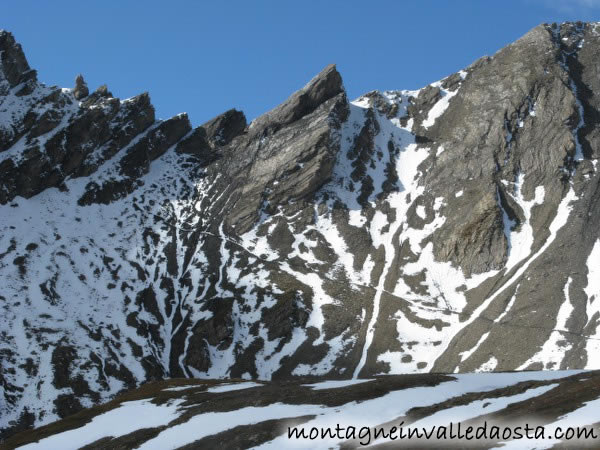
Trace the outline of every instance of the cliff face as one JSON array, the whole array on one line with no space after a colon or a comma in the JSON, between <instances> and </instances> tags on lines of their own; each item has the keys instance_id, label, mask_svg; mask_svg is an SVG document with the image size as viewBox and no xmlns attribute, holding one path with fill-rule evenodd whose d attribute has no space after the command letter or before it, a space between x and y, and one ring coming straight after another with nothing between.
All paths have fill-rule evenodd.
<instances>
[{"instance_id":1,"label":"cliff face","mask_svg":"<svg viewBox=\"0 0 600 450\"><path fill-rule=\"evenodd\" d=\"M0 32L0 350L0 427L8 431L48 422L104 400L143 381L173 377L237 377L267 379L306 375L339 378L413 372L454 372L532 369L600 368L597 328L599 319L600 216L597 161L600 156L600 28L598 24L541 25L493 56L482 58L464 70L417 91L373 91L349 103L339 73L330 65L278 108L248 124L242 112L232 110L193 130L185 114L158 122L147 94L124 100L115 99L104 85L90 94L82 77L71 90L40 84L10 32Z\"/></svg>"}]
</instances>

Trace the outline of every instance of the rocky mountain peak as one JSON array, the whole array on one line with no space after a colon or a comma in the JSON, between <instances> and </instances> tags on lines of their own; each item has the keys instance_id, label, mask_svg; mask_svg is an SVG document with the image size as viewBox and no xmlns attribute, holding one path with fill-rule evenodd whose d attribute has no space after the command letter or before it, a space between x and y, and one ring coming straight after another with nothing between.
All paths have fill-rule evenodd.
<instances>
[{"instance_id":1,"label":"rocky mountain peak","mask_svg":"<svg viewBox=\"0 0 600 450\"><path fill-rule=\"evenodd\" d=\"M8 88L12 88L27 81L36 79L36 72L31 70L22 49L20 44L16 42L12 33L8 32L4 30L0 30L0 74L3 78L0 78L0 95ZM4 81L8 86L1 86Z\"/></svg>"},{"instance_id":2,"label":"rocky mountain peak","mask_svg":"<svg viewBox=\"0 0 600 450\"><path fill-rule=\"evenodd\" d=\"M307 85L292 95L284 103L253 121L245 132L222 149L224 159L215 165L210 173L226 175L222 180L227 180L228 194L225 198L227 214L225 224L240 233L247 231L255 224L263 211L272 211L276 206L306 200L331 178L331 172L340 147L339 138L340 127L348 112L348 104L341 78L334 65L330 65L313 78ZM239 125L236 130L241 131Z\"/></svg>"},{"instance_id":3,"label":"rocky mountain peak","mask_svg":"<svg viewBox=\"0 0 600 450\"><path fill-rule=\"evenodd\" d=\"M342 78L334 64L330 64L312 79L307 84L304 88L294 94L285 102L267 115L272 118L276 117L275 120L283 125L290 123L313 112L316 108L330 99L344 92Z\"/></svg>"},{"instance_id":4,"label":"rocky mountain peak","mask_svg":"<svg viewBox=\"0 0 600 450\"><path fill-rule=\"evenodd\" d=\"M233 109L231 109L209 121L202 126L206 133L208 141L214 146L222 147L228 144L236 137L243 133L247 126L246 118L243 112Z\"/></svg>"},{"instance_id":5,"label":"rocky mountain peak","mask_svg":"<svg viewBox=\"0 0 600 450\"><path fill-rule=\"evenodd\" d=\"M73 90L73 94L75 98L75 99L80 100L88 96L89 92L88 86L83 77L80 73L76 78L75 81L75 86Z\"/></svg>"},{"instance_id":6,"label":"rocky mountain peak","mask_svg":"<svg viewBox=\"0 0 600 450\"><path fill-rule=\"evenodd\" d=\"M293 122L311 113L320 105L332 98L344 92L342 79L334 64L330 64L306 84L303 88L296 92L283 103L279 106L255 120L251 125L251 129L261 130L267 125L276 128Z\"/></svg>"}]
</instances>

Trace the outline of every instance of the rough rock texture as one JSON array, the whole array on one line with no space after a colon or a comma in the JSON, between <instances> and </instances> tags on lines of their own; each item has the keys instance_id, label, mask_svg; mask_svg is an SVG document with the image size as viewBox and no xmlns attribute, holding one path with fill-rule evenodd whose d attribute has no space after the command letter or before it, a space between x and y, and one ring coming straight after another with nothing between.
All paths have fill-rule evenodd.
<instances>
[{"instance_id":1,"label":"rough rock texture","mask_svg":"<svg viewBox=\"0 0 600 450\"><path fill-rule=\"evenodd\" d=\"M279 206L291 201L311 200L311 195L330 179L340 144L338 131L348 114L348 103L344 93L341 78L334 65L330 65L283 104L253 122L246 131L242 129L243 114L232 110L204 125L210 141L225 147L221 150L222 158L208 169L208 178L220 177L218 189L225 191L225 225L237 234L248 231L256 222L261 211L273 211Z\"/></svg>"},{"instance_id":2,"label":"rough rock texture","mask_svg":"<svg viewBox=\"0 0 600 450\"><path fill-rule=\"evenodd\" d=\"M79 74L76 78L75 82L75 86L73 90L73 96L74 96L76 100L80 100L88 96L89 94L89 90L86 82L81 74Z\"/></svg>"},{"instance_id":3,"label":"rough rock texture","mask_svg":"<svg viewBox=\"0 0 600 450\"><path fill-rule=\"evenodd\" d=\"M599 368L600 214L597 161L600 156L600 70L596 56L600 50L599 24L568 23L536 27L515 43L453 75L417 91L373 91L349 103L336 67L329 66L280 106L247 124L243 112L230 110L194 130L185 114L158 122L147 94L120 101L103 85L88 95L39 83L11 33L0 32L0 312L0 426L5 433L45 423L110 398L145 381L173 377L285 379L294 376L341 378L412 372L456 372L531 369Z\"/></svg>"},{"instance_id":4,"label":"rough rock texture","mask_svg":"<svg viewBox=\"0 0 600 450\"><path fill-rule=\"evenodd\" d=\"M0 50L1 72L2 76L1 81L2 94L6 94L7 88L13 88L22 83L27 83L27 81L36 81L36 72L31 70L29 66L20 44L17 43L11 33L0 30ZM22 88L17 91L22 94Z\"/></svg>"}]
</instances>

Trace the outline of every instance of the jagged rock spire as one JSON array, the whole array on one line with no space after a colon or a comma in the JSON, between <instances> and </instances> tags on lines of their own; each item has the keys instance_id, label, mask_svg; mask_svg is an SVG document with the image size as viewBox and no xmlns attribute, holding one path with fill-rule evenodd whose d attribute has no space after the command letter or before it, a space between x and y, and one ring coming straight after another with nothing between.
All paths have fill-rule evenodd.
<instances>
[{"instance_id":1,"label":"jagged rock spire","mask_svg":"<svg viewBox=\"0 0 600 450\"><path fill-rule=\"evenodd\" d=\"M87 84L84 79L82 74L78 74L75 80L75 86L73 90L74 97L78 100L80 100L88 96L89 92L89 90Z\"/></svg>"},{"instance_id":2,"label":"jagged rock spire","mask_svg":"<svg viewBox=\"0 0 600 450\"><path fill-rule=\"evenodd\" d=\"M253 128L257 129L266 123L277 124L281 126L291 123L311 113L320 105L339 94L344 92L342 78L336 68L335 64L330 64L314 77L301 89L290 96L285 102L274 109L258 118L253 124Z\"/></svg>"},{"instance_id":3,"label":"jagged rock spire","mask_svg":"<svg viewBox=\"0 0 600 450\"><path fill-rule=\"evenodd\" d=\"M12 34L4 30L0 30L0 73L11 88L30 79L36 79L36 74L35 70L31 70L20 44L16 42Z\"/></svg>"}]
</instances>

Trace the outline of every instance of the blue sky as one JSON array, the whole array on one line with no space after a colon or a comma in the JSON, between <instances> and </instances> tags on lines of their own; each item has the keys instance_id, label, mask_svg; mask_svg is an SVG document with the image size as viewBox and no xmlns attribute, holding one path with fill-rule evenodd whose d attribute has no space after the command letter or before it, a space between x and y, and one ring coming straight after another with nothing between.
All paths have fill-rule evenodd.
<instances>
[{"instance_id":1,"label":"blue sky","mask_svg":"<svg viewBox=\"0 0 600 450\"><path fill-rule=\"evenodd\" d=\"M484 55L494 53L539 23L571 20L600 21L600 0L404 1L303 0L299 1L147 1L20 1L3 2L0 27L11 31L23 46L31 66L38 70L40 81L71 88L76 74L81 72L92 90L105 82L114 95L124 98L149 90L159 118L166 118L181 112L188 112L193 124L197 125L232 107L243 110L250 121L280 103L329 63L336 63L351 99L373 89L416 89L456 71Z\"/></svg>"}]
</instances>

